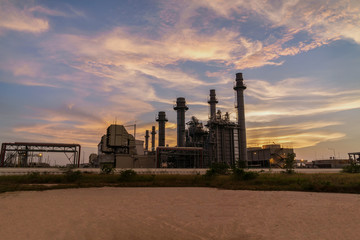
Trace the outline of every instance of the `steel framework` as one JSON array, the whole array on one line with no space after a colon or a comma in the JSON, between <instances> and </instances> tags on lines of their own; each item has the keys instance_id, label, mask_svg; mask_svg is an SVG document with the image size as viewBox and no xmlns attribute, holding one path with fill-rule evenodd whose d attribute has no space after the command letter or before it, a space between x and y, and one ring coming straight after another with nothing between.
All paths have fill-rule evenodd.
<instances>
[{"instance_id":1,"label":"steel framework","mask_svg":"<svg viewBox=\"0 0 360 240\"><path fill-rule=\"evenodd\" d=\"M6 152L11 152L19 154L19 153L23 154L26 160L28 156L28 152L56 152L71 153L74 155L67 159L73 158L73 164L79 168L80 163L80 159L81 147L79 144L72 144L50 143L40 143L16 142L14 143L2 143L1 150L0 158L1 162L0 167L6 167L7 158L5 160Z\"/></svg>"},{"instance_id":2,"label":"steel framework","mask_svg":"<svg viewBox=\"0 0 360 240\"><path fill-rule=\"evenodd\" d=\"M156 150L156 164L157 168L163 167L162 164L166 164L166 168L203 168L203 148L197 147L158 147Z\"/></svg>"},{"instance_id":3,"label":"steel framework","mask_svg":"<svg viewBox=\"0 0 360 240\"><path fill-rule=\"evenodd\" d=\"M353 153L348 153L349 157L350 160L354 163L359 163L360 161L360 152L351 152Z\"/></svg>"}]
</instances>

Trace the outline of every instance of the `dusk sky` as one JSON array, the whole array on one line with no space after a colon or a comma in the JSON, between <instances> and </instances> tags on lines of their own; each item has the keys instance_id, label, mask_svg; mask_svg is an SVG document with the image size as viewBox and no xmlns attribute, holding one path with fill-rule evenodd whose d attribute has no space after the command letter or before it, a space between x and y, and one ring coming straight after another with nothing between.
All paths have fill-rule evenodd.
<instances>
[{"instance_id":1,"label":"dusk sky","mask_svg":"<svg viewBox=\"0 0 360 240\"><path fill-rule=\"evenodd\" d=\"M86 156L97 151L97 146L108 125L115 122L126 125L137 124L136 138L143 140L145 131L158 123L154 120L159 111L165 111L169 120L166 126L166 143L172 146L176 144L176 113L172 108L177 97L185 97L189 107L185 119L195 116L205 123L208 119L209 111L207 100L210 89L215 89L219 100L218 109L230 112L234 121L236 117L233 83L236 72L242 72L246 86L245 94L246 124L249 147L272 143L294 148L298 159L327 159L335 153L336 157L347 158L347 153L360 150L360 0L354 0L251 0L218 1L214 0L160 0L74 1L0 0L0 142L42 142L79 143L85 148Z\"/></svg>"}]
</instances>

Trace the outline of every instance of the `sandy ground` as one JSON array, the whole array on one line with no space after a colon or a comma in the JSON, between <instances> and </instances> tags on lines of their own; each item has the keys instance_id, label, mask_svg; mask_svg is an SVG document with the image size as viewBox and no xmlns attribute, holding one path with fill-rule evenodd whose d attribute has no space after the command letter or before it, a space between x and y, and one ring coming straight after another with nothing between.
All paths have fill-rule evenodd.
<instances>
[{"instance_id":1,"label":"sandy ground","mask_svg":"<svg viewBox=\"0 0 360 240\"><path fill-rule=\"evenodd\" d=\"M93 188L87 189L56 190L40 192L20 192L0 194L0 239L6 240L19 239L34 239L38 240L47 239L87 240L93 239L249 239L359 239L360 229L360 195L345 194L286 192L234 191L205 188Z\"/></svg>"}]
</instances>

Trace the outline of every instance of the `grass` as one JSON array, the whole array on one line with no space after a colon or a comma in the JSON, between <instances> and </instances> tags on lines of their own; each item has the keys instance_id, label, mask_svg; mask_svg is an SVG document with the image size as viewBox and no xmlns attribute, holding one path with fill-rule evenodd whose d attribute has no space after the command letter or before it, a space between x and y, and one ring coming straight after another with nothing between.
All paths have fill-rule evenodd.
<instances>
[{"instance_id":1,"label":"grass","mask_svg":"<svg viewBox=\"0 0 360 240\"><path fill-rule=\"evenodd\" d=\"M360 193L360 174L338 173L318 174L306 174L260 173L256 178L246 179L238 179L231 175L221 175L209 177L201 175L130 175L127 178L118 174L89 174L77 172L70 172L62 175L40 174L34 174L10 176L0 176L0 193L12 191L29 191L71 188L104 187L108 186L115 187L212 187L221 189L244 190L289 191L331 192L342 193Z\"/></svg>"}]
</instances>

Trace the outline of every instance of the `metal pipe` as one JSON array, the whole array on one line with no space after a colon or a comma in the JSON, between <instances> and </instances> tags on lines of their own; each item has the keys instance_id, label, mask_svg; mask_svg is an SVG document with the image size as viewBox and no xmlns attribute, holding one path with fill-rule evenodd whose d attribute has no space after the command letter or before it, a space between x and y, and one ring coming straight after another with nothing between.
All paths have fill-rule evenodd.
<instances>
[{"instance_id":1,"label":"metal pipe","mask_svg":"<svg viewBox=\"0 0 360 240\"><path fill-rule=\"evenodd\" d=\"M151 141L152 139L151 143L152 147L151 146L151 151L154 152L155 150L155 137L156 133L155 126L152 126L152 130L151 134L152 136Z\"/></svg>"},{"instance_id":2,"label":"metal pipe","mask_svg":"<svg viewBox=\"0 0 360 240\"><path fill-rule=\"evenodd\" d=\"M210 92L210 98L208 102L210 105L210 118L211 120L215 120L216 116L216 105L218 102L216 96L215 89L211 89Z\"/></svg>"},{"instance_id":3,"label":"metal pipe","mask_svg":"<svg viewBox=\"0 0 360 240\"><path fill-rule=\"evenodd\" d=\"M178 97L176 102L176 106L174 106L174 110L178 111L177 112L177 147L184 147L185 145L185 111L189 110L188 109L188 106L187 108L186 103L185 98L181 97Z\"/></svg>"},{"instance_id":4,"label":"metal pipe","mask_svg":"<svg viewBox=\"0 0 360 240\"><path fill-rule=\"evenodd\" d=\"M158 146L165 146L165 125L168 120L164 111L160 111L158 114L158 118L156 120L159 124L159 129L158 142Z\"/></svg>"},{"instance_id":5,"label":"metal pipe","mask_svg":"<svg viewBox=\"0 0 360 240\"><path fill-rule=\"evenodd\" d=\"M247 164L248 159L247 158L247 151L246 136L245 115L244 101L244 97L243 93L246 88L246 84L244 86L242 73L236 73L236 82L234 88L236 92L237 100L238 124L239 128L239 152L240 152L239 156L240 156L238 160L243 161Z\"/></svg>"}]
</instances>

